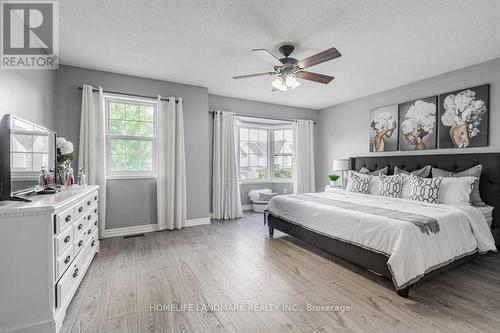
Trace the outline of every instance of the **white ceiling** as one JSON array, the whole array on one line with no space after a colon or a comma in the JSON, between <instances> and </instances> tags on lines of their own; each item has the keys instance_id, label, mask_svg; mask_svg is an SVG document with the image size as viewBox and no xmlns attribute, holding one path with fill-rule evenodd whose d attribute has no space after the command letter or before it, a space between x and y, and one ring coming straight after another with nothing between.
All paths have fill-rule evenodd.
<instances>
[{"instance_id":1,"label":"white ceiling","mask_svg":"<svg viewBox=\"0 0 500 333\"><path fill-rule=\"evenodd\" d=\"M60 63L208 87L210 93L253 100L318 109L382 91L405 84L495 58L500 57L500 0L289 0L283 1L245 0L146 0L62 0L60 4ZM251 53L252 48L266 48L278 55L277 47L284 42L293 42L297 48L293 56L300 59L334 46L343 54L341 58L314 67L309 70L336 76L335 80L327 86L302 80L302 85L294 91L282 92L271 92L271 78L266 77L235 81L231 76L271 70L270 66Z\"/></svg>"}]
</instances>

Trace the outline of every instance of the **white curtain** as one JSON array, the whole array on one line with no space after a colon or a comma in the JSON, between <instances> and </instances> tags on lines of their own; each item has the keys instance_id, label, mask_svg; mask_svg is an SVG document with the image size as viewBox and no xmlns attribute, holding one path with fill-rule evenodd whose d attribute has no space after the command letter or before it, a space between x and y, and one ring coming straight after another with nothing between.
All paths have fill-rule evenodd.
<instances>
[{"instance_id":1,"label":"white curtain","mask_svg":"<svg viewBox=\"0 0 500 333\"><path fill-rule=\"evenodd\" d=\"M240 194L238 174L237 135L236 117L234 113L218 111L214 112L213 141L213 178L213 191L212 195L213 211L213 217L216 219L231 219L238 218L243 216Z\"/></svg>"},{"instance_id":2,"label":"white curtain","mask_svg":"<svg viewBox=\"0 0 500 333\"><path fill-rule=\"evenodd\" d=\"M175 97L169 97L167 102L158 96L158 132L157 136L158 144L158 155L157 204L158 225L160 230L168 229L170 230L179 229L185 226L186 216L186 185L185 162L183 113L182 98L179 98L177 104Z\"/></svg>"},{"instance_id":3,"label":"white curtain","mask_svg":"<svg viewBox=\"0 0 500 333\"><path fill-rule=\"evenodd\" d=\"M294 193L306 193L315 192L314 155L314 122L310 120L295 120L293 124L293 185Z\"/></svg>"},{"instance_id":4,"label":"white curtain","mask_svg":"<svg viewBox=\"0 0 500 333\"><path fill-rule=\"evenodd\" d=\"M83 85L81 114L79 148L78 169L83 168L87 176L87 181L89 185L100 185L99 198L100 234L102 235L102 229L105 224L106 210L106 179L105 124L105 115L104 108L103 91L102 86L98 88L98 94L94 93L94 88L89 85Z\"/></svg>"}]
</instances>

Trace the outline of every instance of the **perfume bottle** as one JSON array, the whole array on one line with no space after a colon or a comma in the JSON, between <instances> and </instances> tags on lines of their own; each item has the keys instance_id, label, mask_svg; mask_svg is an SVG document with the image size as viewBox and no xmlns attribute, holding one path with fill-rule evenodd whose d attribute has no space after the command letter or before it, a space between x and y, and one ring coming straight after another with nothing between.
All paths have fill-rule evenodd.
<instances>
[{"instance_id":1,"label":"perfume bottle","mask_svg":"<svg viewBox=\"0 0 500 333\"><path fill-rule=\"evenodd\" d=\"M47 173L45 167L46 166L42 166L41 168L41 172L39 176L38 186L39 185L41 187L45 187L47 184L48 178Z\"/></svg>"},{"instance_id":2,"label":"perfume bottle","mask_svg":"<svg viewBox=\"0 0 500 333\"><path fill-rule=\"evenodd\" d=\"M82 185L80 186L86 185L86 176L84 172L84 168L82 167L80 167L78 175L78 185Z\"/></svg>"},{"instance_id":3,"label":"perfume bottle","mask_svg":"<svg viewBox=\"0 0 500 333\"><path fill-rule=\"evenodd\" d=\"M54 187L55 183L55 170L51 168L47 176L47 185L50 187Z\"/></svg>"}]
</instances>

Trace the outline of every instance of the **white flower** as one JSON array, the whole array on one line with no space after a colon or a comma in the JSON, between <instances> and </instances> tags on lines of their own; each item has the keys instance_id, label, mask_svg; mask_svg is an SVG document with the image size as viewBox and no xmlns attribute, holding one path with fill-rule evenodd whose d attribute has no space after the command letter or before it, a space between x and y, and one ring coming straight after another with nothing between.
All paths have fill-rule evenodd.
<instances>
[{"instance_id":1,"label":"white flower","mask_svg":"<svg viewBox=\"0 0 500 333\"><path fill-rule=\"evenodd\" d=\"M417 100L408 110L405 116L406 120L401 124L401 130L404 135L407 135L415 131L419 132L420 136L422 137L429 133L432 133L434 129L435 123L436 105L432 103L428 103L421 100Z\"/></svg>"},{"instance_id":2,"label":"white flower","mask_svg":"<svg viewBox=\"0 0 500 333\"><path fill-rule=\"evenodd\" d=\"M413 132L416 129L414 129L412 121L410 119L406 119L401 125L401 130L402 134L407 135Z\"/></svg>"},{"instance_id":3,"label":"white flower","mask_svg":"<svg viewBox=\"0 0 500 333\"><path fill-rule=\"evenodd\" d=\"M387 137L391 137L393 131L397 126L397 122L393 119L392 115L386 112L382 112L376 116L375 117L371 125L377 132L386 129L390 130L384 135Z\"/></svg>"},{"instance_id":4,"label":"white flower","mask_svg":"<svg viewBox=\"0 0 500 333\"><path fill-rule=\"evenodd\" d=\"M69 141L68 141L63 137L58 137L56 140L56 146L60 151L61 155L67 155L73 153L74 149L73 144Z\"/></svg>"},{"instance_id":5,"label":"white flower","mask_svg":"<svg viewBox=\"0 0 500 333\"><path fill-rule=\"evenodd\" d=\"M477 136L482 117L487 111L487 109L484 101L475 99L476 93L470 90L465 90L456 95L451 94L446 97L443 105L446 111L443 114L441 118L443 125L448 126L452 126L455 124L466 124L469 135L471 138Z\"/></svg>"}]
</instances>

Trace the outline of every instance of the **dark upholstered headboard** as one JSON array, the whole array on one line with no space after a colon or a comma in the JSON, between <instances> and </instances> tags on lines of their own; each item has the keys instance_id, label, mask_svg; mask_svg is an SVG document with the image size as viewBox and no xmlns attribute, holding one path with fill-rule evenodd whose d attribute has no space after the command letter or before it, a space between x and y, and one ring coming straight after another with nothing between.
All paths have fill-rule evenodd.
<instances>
[{"instance_id":1,"label":"dark upholstered headboard","mask_svg":"<svg viewBox=\"0 0 500 333\"><path fill-rule=\"evenodd\" d=\"M371 170L376 170L389 165L389 174L393 174L394 166L409 171L417 170L427 165L438 168L455 172L459 172L467 169L482 163L483 169L480 181L480 190L481 196L484 202L489 205L494 207L492 228L500 228L500 153L472 153L468 154L437 154L415 155L393 156L379 156L375 155L366 157L350 157L350 170L358 170L365 167Z\"/></svg>"}]
</instances>

